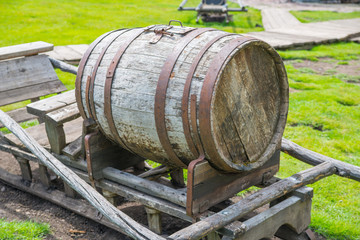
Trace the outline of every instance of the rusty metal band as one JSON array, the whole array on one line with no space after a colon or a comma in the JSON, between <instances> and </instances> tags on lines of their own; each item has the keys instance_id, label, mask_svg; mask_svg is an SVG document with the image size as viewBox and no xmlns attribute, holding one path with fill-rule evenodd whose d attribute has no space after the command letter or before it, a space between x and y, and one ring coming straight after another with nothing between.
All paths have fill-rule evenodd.
<instances>
[{"instance_id":1,"label":"rusty metal band","mask_svg":"<svg viewBox=\"0 0 360 240\"><path fill-rule=\"evenodd\" d=\"M197 29L187 34L174 48L171 53L166 60L166 61L162 68L159 78L156 90L155 98L154 111L155 121L157 133L161 144L164 150L171 161L178 166L185 167L186 165L178 158L171 145L168 135L166 127L165 118L165 108L166 94L169 81L171 75L174 67L178 58L183 51L186 46L195 38L207 31L211 31L216 29L206 28L200 28L202 29Z\"/></svg>"},{"instance_id":2,"label":"rusty metal band","mask_svg":"<svg viewBox=\"0 0 360 240\"><path fill-rule=\"evenodd\" d=\"M94 66L93 65L93 70L91 75L90 84L90 88L85 98L86 100L88 109L89 117L92 118L97 122L97 118L95 110L94 97L94 83L98 68L106 52L112 43L123 34L128 31L130 31L130 29L122 29L123 31L119 34L114 34L103 49L102 50Z\"/></svg>"},{"instance_id":3,"label":"rusty metal band","mask_svg":"<svg viewBox=\"0 0 360 240\"><path fill-rule=\"evenodd\" d=\"M109 125L110 130L114 135L117 142L122 145L123 148L131 152L132 152L126 145L122 139L121 139L117 130L115 124L112 113L111 102L111 90L114 76L116 68L120 60L124 53L131 43L145 31L146 31L146 28L139 29L134 29L130 32L130 36L128 36L126 40L120 47L114 57L107 71L106 76L104 91L104 113Z\"/></svg>"},{"instance_id":4,"label":"rusty metal band","mask_svg":"<svg viewBox=\"0 0 360 240\"><path fill-rule=\"evenodd\" d=\"M197 150L193 140L190 133L190 127L188 113L189 103L188 105L191 85L193 77L199 63L203 57L204 55L213 44L222 38L227 36L236 35L232 33L225 33L216 37L207 43L201 50L194 59L191 66L188 74L186 80L184 87L182 101L182 107L181 105L182 113L182 118L184 135L190 150L193 154L194 156L198 156L199 154ZM194 128L193 131L195 131Z\"/></svg>"},{"instance_id":5,"label":"rusty metal band","mask_svg":"<svg viewBox=\"0 0 360 240\"><path fill-rule=\"evenodd\" d=\"M228 59L233 51L245 43L257 39L249 37L242 36L231 41L222 48L212 61L209 68L204 80L200 95L199 112L199 124L201 139L206 154L209 158L208 160L216 166L219 166L219 161L221 164L221 159L216 149L216 147L211 131L211 121L210 117L211 109L211 102L216 81L225 63Z\"/></svg>"},{"instance_id":6,"label":"rusty metal band","mask_svg":"<svg viewBox=\"0 0 360 240\"><path fill-rule=\"evenodd\" d=\"M204 155L204 150L198 133L197 118L197 98L196 94L192 94L194 95L191 95L190 112L191 125L196 147L199 154L199 156Z\"/></svg>"},{"instance_id":7,"label":"rusty metal band","mask_svg":"<svg viewBox=\"0 0 360 240\"><path fill-rule=\"evenodd\" d=\"M75 95L80 114L86 120L86 116L82 102L81 95L81 81L83 76L83 72L85 67L85 65L90 55L99 42L100 42L109 35L114 32L118 31L119 30L115 30L104 34L98 38L93 42L90 45L84 54L80 62L78 67L78 71L76 76L75 87Z\"/></svg>"}]
</instances>

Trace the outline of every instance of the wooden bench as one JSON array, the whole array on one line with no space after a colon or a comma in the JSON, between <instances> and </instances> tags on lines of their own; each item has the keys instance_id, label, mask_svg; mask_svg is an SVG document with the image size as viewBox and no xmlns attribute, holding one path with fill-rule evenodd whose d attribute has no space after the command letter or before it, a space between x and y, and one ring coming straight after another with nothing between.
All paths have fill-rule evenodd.
<instances>
[{"instance_id":1,"label":"wooden bench","mask_svg":"<svg viewBox=\"0 0 360 240\"><path fill-rule=\"evenodd\" d=\"M44 42L35 42L13 46L0 48L0 75L0 106L3 106L27 100L31 100L33 102L39 100L39 97L55 93L59 93L66 90L66 88L58 78L47 56L43 55L38 55L38 53L51 50L54 45ZM20 108L7 113L18 122L22 122L37 118L36 116L27 113L25 108Z\"/></svg>"},{"instance_id":2,"label":"wooden bench","mask_svg":"<svg viewBox=\"0 0 360 240\"><path fill-rule=\"evenodd\" d=\"M53 45L45 42L36 42L0 48L0 107L30 99L32 103L28 106L13 110L7 113L18 122L22 122L30 120L38 119L40 124L26 129L27 132L34 137L37 142L56 153L60 154L62 149L70 142L76 140L81 134L82 119L77 119L80 115L75 104L75 98L74 91L70 91L60 94L59 93L67 90L56 74L48 56L39 54L53 49ZM16 157L20 165L23 179L28 181L32 181L32 176L29 161L20 157ZM24 148L23 144L12 134L5 134L4 139L11 145ZM46 168L40 164L40 178L45 186L49 186L50 182ZM55 93L59 94L52 97L40 100L40 97ZM70 111L65 107L70 106Z\"/></svg>"}]
</instances>

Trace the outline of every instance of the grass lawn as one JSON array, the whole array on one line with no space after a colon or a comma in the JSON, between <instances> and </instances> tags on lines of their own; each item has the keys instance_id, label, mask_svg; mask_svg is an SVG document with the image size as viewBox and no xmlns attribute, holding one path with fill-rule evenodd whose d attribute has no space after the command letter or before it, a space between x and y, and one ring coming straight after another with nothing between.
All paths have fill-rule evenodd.
<instances>
[{"instance_id":1,"label":"grass lawn","mask_svg":"<svg viewBox=\"0 0 360 240\"><path fill-rule=\"evenodd\" d=\"M302 146L328 156L356 165L360 166L360 85L348 83L343 79L342 75L330 74L320 75L310 69L304 68L296 69L290 64L286 64L290 87L295 90L290 95L289 114L284 136ZM311 226L318 232L331 239L360 239L360 183L336 176L332 176L312 185L314 192ZM279 54L286 59L307 59L319 61L319 57L330 57L341 63L345 60L360 59L360 44L350 43L339 43L335 44L318 46L309 51L283 51ZM286 177L310 166L300 162L285 154L282 154L281 168L279 173L279 177Z\"/></svg>"},{"instance_id":2,"label":"grass lawn","mask_svg":"<svg viewBox=\"0 0 360 240\"><path fill-rule=\"evenodd\" d=\"M299 21L303 23L316 22L333 20L346 19L356 18L360 18L360 12L358 11L356 12L344 13L328 11L290 11Z\"/></svg>"},{"instance_id":3,"label":"grass lawn","mask_svg":"<svg viewBox=\"0 0 360 240\"><path fill-rule=\"evenodd\" d=\"M169 19L177 19L182 21L185 25L202 27L209 26L236 33L264 30L254 26L261 23L261 12L250 8L248 13L234 13L234 22L228 25L216 23L195 24L196 12L178 12L177 8L181 1L172 0L168 1L159 0L149 1L107 1L103 0L81 1L19 0L17 1L0 1L0 46L4 46L40 40L49 42L57 45L91 43L97 37L103 33L117 28L143 26L160 23L167 23ZM349 76L332 74L321 75L309 69L296 69L290 62L286 66L288 72L290 87L295 90L290 93L290 104L288 122L285 132L285 137L305 147L331 157L360 166L360 86L345 82ZM312 216L312 228L330 239L360 239L360 183L336 176L332 176L312 185L314 193ZM280 54L284 59L322 61L321 57L330 57L340 65L346 65L351 59L360 59L360 45L353 43L338 43L318 46L309 51L281 51ZM355 17L360 17L359 13L344 14L340 13L304 12L294 12L295 16L306 19L300 21L313 21ZM310 166L293 159L286 154L282 154L281 168L278 176L286 177ZM57 70L58 76L69 89L73 89L75 78L73 74L63 73ZM0 108L6 111L18 106L22 103ZM186 6L195 6L200 1L192 0Z\"/></svg>"},{"instance_id":4,"label":"grass lawn","mask_svg":"<svg viewBox=\"0 0 360 240\"><path fill-rule=\"evenodd\" d=\"M121 1L115 0L90 0L86 1L80 0L76 1L72 0L51 1L49 0L18 0L16 1L0 1L0 47L10 45L41 40L58 45L90 43L103 33L119 28L142 27L154 24L166 24L172 19L176 19L182 21L184 25L191 26L205 26L202 24L195 24L196 12L183 11L185 12L176 11L181 2L178 0L154 0L150 1L144 0L135 1L131 0L125 0ZM231 32L241 33L252 31L262 31L263 29L255 26L261 23L261 16L260 11L250 8L248 13L234 13L234 22L229 24L209 23L204 25L222 29ZM189 0L187 6L197 6L199 1L195 0ZM230 7L237 7L237 4L229 3Z\"/></svg>"},{"instance_id":5,"label":"grass lawn","mask_svg":"<svg viewBox=\"0 0 360 240\"><path fill-rule=\"evenodd\" d=\"M43 239L49 232L50 234L50 226L47 224L42 224L31 221L14 221L10 222L3 219L0 219L0 239L7 240L38 240Z\"/></svg>"}]
</instances>

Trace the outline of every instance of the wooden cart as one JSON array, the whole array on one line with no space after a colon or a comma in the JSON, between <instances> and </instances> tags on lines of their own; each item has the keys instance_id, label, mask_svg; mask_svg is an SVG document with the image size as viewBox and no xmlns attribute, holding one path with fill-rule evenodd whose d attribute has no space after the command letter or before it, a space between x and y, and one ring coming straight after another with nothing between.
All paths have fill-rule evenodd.
<instances>
[{"instance_id":1,"label":"wooden cart","mask_svg":"<svg viewBox=\"0 0 360 240\"><path fill-rule=\"evenodd\" d=\"M196 22L198 23L200 18L205 22L215 21L222 22L225 20L227 24L228 23L233 20L232 19L232 15L229 15L229 12L247 12L247 10L241 2L242 1L238 0L238 5L239 3L240 8L228 8L228 5L226 0L202 0L197 7L184 7L187 2L187 0L183 0L178 9L180 11L196 11L197 13L197 17Z\"/></svg>"},{"instance_id":2,"label":"wooden cart","mask_svg":"<svg viewBox=\"0 0 360 240\"><path fill-rule=\"evenodd\" d=\"M174 169L164 166L152 168L146 164L144 160L125 151L105 138L90 119L83 120L79 115L73 90L32 103L27 106L28 113L38 116L44 122L25 131L16 125L14 121L1 111L0 120L13 133L1 137L0 150L9 152L18 158L23 176L17 176L0 169L0 179L17 188L36 195L128 235L136 239L166 239L161 234L161 214L165 213L192 223L190 226L170 235L167 239L198 239L205 236L209 239L256 239L269 238L275 235L284 239L311 239L312 235L307 229L310 219L312 189L304 186L334 174L360 181L360 168L307 150L285 139L282 143L282 151L310 164L317 166L284 179L271 178L273 171L278 171L279 151L274 155L270 161L261 168L246 175L223 174L211 167L205 160L195 160L189 164L187 181L185 185L182 169ZM113 206L118 195L145 205L148 217L148 228L137 223ZM234 203L226 204L225 201L241 190L253 185L256 181L262 189ZM52 181L48 169L61 177L65 184L65 192L51 189ZM29 161L40 163L39 179L41 183L36 183L33 179ZM54 66L76 74L75 68L59 61L51 60ZM253 210L270 203L269 208L255 215ZM90 202L86 203L76 198L77 193ZM106 217L99 219L99 212ZM171 180L162 176L170 175ZM97 191L102 192L102 197Z\"/></svg>"}]
</instances>

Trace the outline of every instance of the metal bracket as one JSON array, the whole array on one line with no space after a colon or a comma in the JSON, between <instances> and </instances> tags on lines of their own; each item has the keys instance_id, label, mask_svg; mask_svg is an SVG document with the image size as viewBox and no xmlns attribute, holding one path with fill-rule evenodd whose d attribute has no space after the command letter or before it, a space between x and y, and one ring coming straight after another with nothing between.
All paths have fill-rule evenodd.
<instances>
[{"instance_id":1,"label":"metal bracket","mask_svg":"<svg viewBox=\"0 0 360 240\"><path fill-rule=\"evenodd\" d=\"M168 26L166 27L158 27L153 30L155 34L155 36L154 37L150 39L150 43L152 44L156 44L163 36L163 35L167 35L172 36L174 35L174 33L170 33L166 31L170 29L174 26Z\"/></svg>"}]
</instances>

